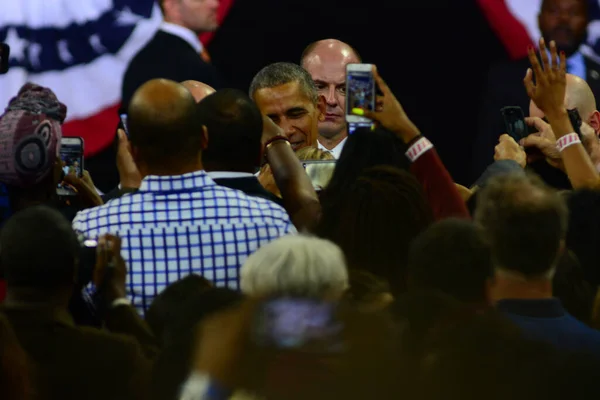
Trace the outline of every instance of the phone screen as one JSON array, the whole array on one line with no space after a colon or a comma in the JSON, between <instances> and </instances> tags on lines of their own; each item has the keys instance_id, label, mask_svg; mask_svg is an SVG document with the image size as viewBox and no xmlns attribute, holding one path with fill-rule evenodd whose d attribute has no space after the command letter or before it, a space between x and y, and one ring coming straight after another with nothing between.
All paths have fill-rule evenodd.
<instances>
[{"instance_id":1,"label":"phone screen","mask_svg":"<svg viewBox=\"0 0 600 400\"><path fill-rule=\"evenodd\" d=\"M351 110L355 108L359 108L373 111L375 107L375 85L372 71L358 71L350 69L347 72L347 84L346 107L347 107L346 114L351 116Z\"/></svg>"},{"instance_id":2,"label":"phone screen","mask_svg":"<svg viewBox=\"0 0 600 400\"><path fill-rule=\"evenodd\" d=\"M320 352L341 352L342 341L341 336L342 324L336 320L335 312L336 308L334 304L310 299L298 299L282 298L266 302L259 311L254 324L254 338L256 343L264 347L269 347L279 349L301 349L305 351L314 350Z\"/></svg>"},{"instance_id":3,"label":"phone screen","mask_svg":"<svg viewBox=\"0 0 600 400\"><path fill-rule=\"evenodd\" d=\"M328 185L333 175L336 165L336 160L321 160L317 161L303 161L302 163L307 175L311 181L315 190L318 191L324 190Z\"/></svg>"},{"instance_id":4,"label":"phone screen","mask_svg":"<svg viewBox=\"0 0 600 400\"><path fill-rule=\"evenodd\" d=\"M529 135L528 127L527 127L522 109L516 106L512 106L508 107L501 108L501 113L503 117L505 125L506 133L510 136L517 142Z\"/></svg>"},{"instance_id":5,"label":"phone screen","mask_svg":"<svg viewBox=\"0 0 600 400\"><path fill-rule=\"evenodd\" d=\"M71 173L77 174L75 176L81 177L84 169L83 162L83 138L76 138L70 137L61 139L61 144L60 157L63 164L63 172L65 176ZM74 195L75 191L71 189L68 185L64 185L60 183L57 189L58 194L63 196Z\"/></svg>"}]
</instances>

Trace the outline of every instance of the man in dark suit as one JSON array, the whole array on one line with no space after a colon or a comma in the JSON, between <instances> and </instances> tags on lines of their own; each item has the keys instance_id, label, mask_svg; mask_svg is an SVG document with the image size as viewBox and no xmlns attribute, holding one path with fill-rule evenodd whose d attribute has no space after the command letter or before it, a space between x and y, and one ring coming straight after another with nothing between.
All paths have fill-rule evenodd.
<instances>
[{"instance_id":1,"label":"man in dark suit","mask_svg":"<svg viewBox=\"0 0 600 400\"><path fill-rule=\"evenodd\" d=\"M198 37L198 33L214 31L217 27L217 11L220 0L158 0L164 15L164 21L154 37L131 61L124 76L122 90L122 110L126 110L133 93L144 83L154 78L164 78L179 82L189 80L196 80L217 88L221 86L219 76L215 68L211 65L206 52Z\"/></svg>"},{"instance_id":2,"label":"man in dark suit","mask_svg":"<svg viewBox=\"0 0 600 400\"><path fill-rule=\"evenodd\" d=\"M248 195L267 199L282 205L282 200L262 187L254 173L261 163L263 122L262 115L256 106L247 95L240 91L232 89L224 89L208 96L198 103L197 108L198 116L208 131L208 144L202 155L202 161L205 169L209 175L217 184L242 191Z\"/></svg>"},{"instance_id":3,"label":"man in dark suit","mask_svg":"<svg viewBox=\"0 0 600 400\"><path fill-rule=\"evenodd\" d=\"M6 223L0 236L2 243L1 263L8 286L6 299L0 308L0 312L9 320L35 371L31 388L43 398L54 399L148 399L148 387L153 359L158 353L154 336L125 298L125 264L120 255L120 240L114 236L100 239L95 283L103 295L104 322L108 332L92 328L76 327L67 308L78 270L79 242L68 221L58 212L43 206L36 206L16 214ZM114 265L113 274L107 274L108 263Z\"/></svg>"},{"instance_id":4,"label":"man in dark suit","mask_svg":"<svg viewBox=\"0 0 600 400\"><path fill-rule=\"evenodd\" d=\"M529 109L529 99L523 85L525 74L530 65L529 60L525 58L517 61L501 63L492 67L488 74L488 81L481 112L478 133L474 147L474 158L473 178L479 176L489 164L493 162L494 149L500 135L506 131L499 109L508 106L517 106L521 107L526 116ZM548 44L551 40L556 41L558 48L566 53L567 59L567 72L586 80L595 96L600 95L600 64L580 52L580 46L585 42L589 20L587 0L544 0L538 18L538 22L541 33Z\"/></svg>"}]
</instances>

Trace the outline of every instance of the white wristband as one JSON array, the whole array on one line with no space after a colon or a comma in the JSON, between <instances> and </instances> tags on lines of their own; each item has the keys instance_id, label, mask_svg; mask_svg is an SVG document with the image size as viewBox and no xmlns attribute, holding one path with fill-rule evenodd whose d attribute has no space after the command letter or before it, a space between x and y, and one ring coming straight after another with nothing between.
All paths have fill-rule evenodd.
<instances>
[{"instance_id":1,"label":"white wristband","mask_svg":"<svg viewBox=\"0 0 600 400\"><path fill-rule=\"evenodd\" d=\"M581 141L579 137L576 133L570 133L564 136L563 136L557 140L556 145L557 148L559 152L561 152L568 147L576 144L581 143Z\"/></svg>"},{"instance_id":2,"label":"white wristband","mask_svg":"<svg viewBox=\"0 0 600 400\"><path fill-rule=\"evenodd\" d=\"M124 305L129 306L131 305L131 301L129 299L125 298L118 298L120 299L115 299L111 304L111 309L120 306Z\"/></svg>"},{"instance_id":3,"label":"white wristband","mask_svg":"<svg viewBox=\"0 0 600 400\"><path fill-rule=\"evenodd\" d=\"M412 162L416 161L420 156L429 150L433 148L432 144L427 138L423 137L415 142L408 150L405 154L410 160Z\"/></svg>"}]
</instances>

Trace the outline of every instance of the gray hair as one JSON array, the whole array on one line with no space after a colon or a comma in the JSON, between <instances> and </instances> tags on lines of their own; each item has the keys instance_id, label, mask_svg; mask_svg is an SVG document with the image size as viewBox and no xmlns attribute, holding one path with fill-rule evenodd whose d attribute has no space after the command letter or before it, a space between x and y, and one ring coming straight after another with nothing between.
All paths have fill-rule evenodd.
<instances>
[{"instance_id":1,"label":"gray hair","mask_svg":"<svg viewBox=\"0 0 600 400\"><path fill-rule=\"evenodd\" d=\"M312 78L308 72L300 66L296 64L283 62L279 62L267 66L257 73L253 79L250 86L249 93L250 97L254 100L254 95L258 90L266 88L271 88L294 82L298 82L302 91L315 105L318 101L318 96L317 89Z\"/></svg>"},{"instance_id":2,"label":"gray hair","mask_svg":"<svg viewBox=\"0 0 600 400\"><path fill-rule=\"evenodd\" d=\"M275 294L297 296L320 297L328 297L332 295L341 295L348 287L348 274L344 257L340 248L330 241L314 237L299 235L288 235L264 245L248 258L242 267L240 273L241 289L243 293L253 295L266 295Z\"/></svg>"}]
</instances>

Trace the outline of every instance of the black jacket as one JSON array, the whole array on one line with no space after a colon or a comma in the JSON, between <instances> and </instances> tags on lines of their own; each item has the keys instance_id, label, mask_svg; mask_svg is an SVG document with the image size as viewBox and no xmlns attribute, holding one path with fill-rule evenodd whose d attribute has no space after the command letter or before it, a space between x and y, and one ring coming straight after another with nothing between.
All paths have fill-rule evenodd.
<instances>
[{"instance_id":1,"label":"black jacket","mask_svg":"<svg viewBox=\"0 0 600 400\"><path fill-rule=\"evenodd\" d=\"M190 80L200 81L217 89L221 88L221 81L217 71L212 65L205 62L191 45L181 38L172 34L162 31L158 31L151 41L132 59L124 75L122 90L122 110L126 110L133 94L143 83L156 78L164 78L179 82Z\"/></svg>"}]
</instances>

